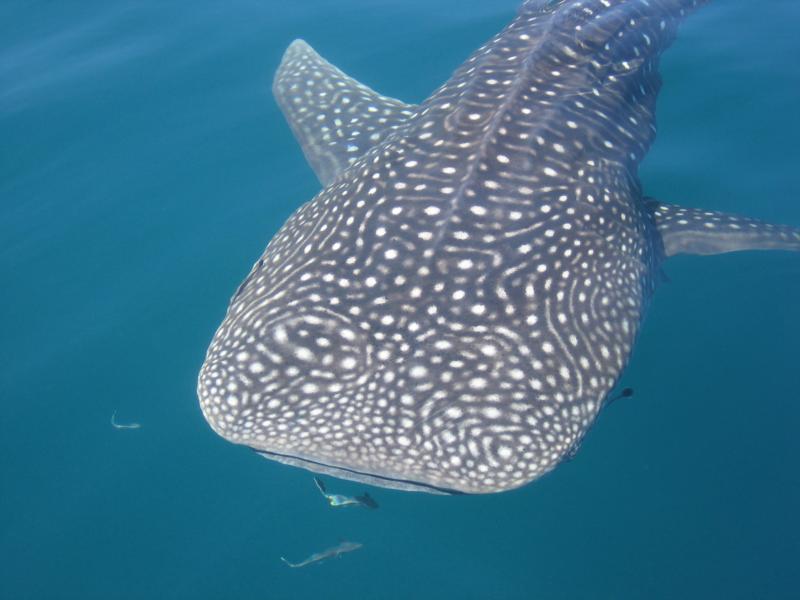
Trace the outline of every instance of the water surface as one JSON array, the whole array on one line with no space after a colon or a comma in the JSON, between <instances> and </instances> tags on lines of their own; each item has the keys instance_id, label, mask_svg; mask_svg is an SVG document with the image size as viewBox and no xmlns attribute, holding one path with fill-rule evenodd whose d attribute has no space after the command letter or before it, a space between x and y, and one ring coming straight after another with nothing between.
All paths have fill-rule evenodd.
<instances>
[{"instance_id":1,"label":"water surface","mask_svg":"<svg viewBox=\"0 0 800 600\"><path fill-rule=\"evenodd\" d=\"M636 398L615 404L601 416L575 460L527 488L498 496L445 498L375 490L379 511L332 511L320 498L308 473L271 463L212 434L201 416L195 394L196 373L230 297L281 223L319 188L268 92L272 75L288 42L302 36L334 63L383 92L415 103L434 90L468 54L509 20L518 4L512 0L332 0L164 3L152 1L10 2L0 4L0 472L0 598L797 598L797 565L800 558L800 474L794 460L800 453L797 342L800 337L800 257L783 252L673 259L665 268L672 282L659 289L623 384L637 388ZM800 186L797 179L800 90L799 4L790 0L716 2L690 19L662 64L665 84L658 108L660 135L641 172L648 193L662 200L736 212L800 226ZM301 570L286 569L279 556L298 560L343 539L364 543L363 549L335 561ZM120 422L140 422L140 430L114 430L109 421L115 409ZM335 488L357 494L362 487L341 482Z\"/></svg>"}]
</instances>

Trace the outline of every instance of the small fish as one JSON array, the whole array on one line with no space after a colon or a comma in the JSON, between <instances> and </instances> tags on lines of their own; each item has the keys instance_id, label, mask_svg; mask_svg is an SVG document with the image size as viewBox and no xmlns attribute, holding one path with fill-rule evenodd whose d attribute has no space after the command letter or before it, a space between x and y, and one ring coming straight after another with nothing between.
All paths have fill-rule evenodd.
<instances>
[{"instance_id":1,"label":"small fish","mask_svg":"<svg viewBox=\"0 0 800 600\"><path fill-rule=\"evenodd\" d=\"M320 492L332 507L357 506L373 509L378 508L377 502L366 492L362 495L353 497L336 494L329 494L323 481L319 477L314 477L314 481Z\"/></svg>"},{"instance_id":2,"label":"small fish","mask_svg":"<svg viewBox=\"0 0 800 600\"><path fill-rule=\"evenodd\" d=\"M623 389L618 393L612 396L609 396L605 401L607 405L617 400L625 398L630 398L634 396L634 389L629 387Z\"/></svg>"},{"instance_id":3,"label":"small fish","mask_svg":"<svg viewBox=\"0 0 800 600\"><path fill-rule=\"evenodd\" d=\"M116 411L113 412L111 419L111 424L114 428L119 429L138 429L142 426L139 423L133 422L125 424L126 423L120 423L116 421Z\"/></svg>"},{"instance_id":4,"label":"small fish","mask_svg":"<svg viewBox=\"0 0 800 600\"><path fill-rule=\"evenodd\" d=\"M281 556L281 560L290 567L294 568L298 568L306 566L310 564L326 560L331 558L335 558L339 557L343 554L356 550L362 547L361 543L342 541L339 545L311 555L306 559L298 563L293 563Z\"/></svg>"}]
</instances>

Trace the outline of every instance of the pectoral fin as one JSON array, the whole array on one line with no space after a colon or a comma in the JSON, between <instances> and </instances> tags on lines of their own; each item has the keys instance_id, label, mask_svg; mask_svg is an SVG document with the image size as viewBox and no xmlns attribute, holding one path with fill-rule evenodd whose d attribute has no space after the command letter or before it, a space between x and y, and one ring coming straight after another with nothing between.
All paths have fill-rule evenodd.
<instances>
[{"instance_id":1,"label":"pectoral fin","mask_svg":"<svg viewBox=\"0 0 800 600\"><path fill-rule=\"evenodd\" d=\"M755 219L720 212L699 210L661 203L654 203L653 208L657 227L662 238L666 256L681 254L710 255L745 250L777 250L800 251L800 229L787 226L771 224Z\"/></svg>"},{"instance_id":2,"label":"pectoral fin","mask_svg":"<svg viewBox=\"0 0 800 600\"><path fill-rule=\"evenodd\" d=\"M379 143L395 129L403 124L414 111L414 107L397 100L383 96L351 78L321 57L303 40L295 40L286 51L273 83L273 93L309 163L323 185L327 185L354 160Z\"/></svg>"}]
</instances>

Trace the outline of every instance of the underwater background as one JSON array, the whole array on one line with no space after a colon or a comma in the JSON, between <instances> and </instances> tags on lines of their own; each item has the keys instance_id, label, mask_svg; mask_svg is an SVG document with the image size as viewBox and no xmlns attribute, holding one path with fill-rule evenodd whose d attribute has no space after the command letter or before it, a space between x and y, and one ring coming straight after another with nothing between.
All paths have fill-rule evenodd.
<instances>
[{"instance_id":1,"label":"underwater background","mask_svg":"<svg viewBox=\"0 0 800 600\"><path fill-rule=\"evenodd\" d=\"M604 410L575 459L530 486L497 496L441 497L372 489L379 511L328 508L308 472L279 465L215 436L201 416L195 390L198 369L230 297L283 221L320 187L270 95L270 81L286 45L301 36L335 65L385 94L418 103L446 79L464 58L512 18L518 0L258 0L174 2L116 0L65 2L4 0L0 5L0 598L255 598L800 598L800 369L800 254L756 252L670 259L623 382L637 394ZM800 227L800 34L800 4L794 0L715 1L688 19L663 61L657 141L640 172L647 193L664 201L740 213ZM340 559L294 571L278 559L297 561L345 539L365 545ZM328 479L330 490L360 494L364 486ZM141 422L138 430L117 430L109 422L114 410L120 422Z\"/></svg>"}]
</instances>

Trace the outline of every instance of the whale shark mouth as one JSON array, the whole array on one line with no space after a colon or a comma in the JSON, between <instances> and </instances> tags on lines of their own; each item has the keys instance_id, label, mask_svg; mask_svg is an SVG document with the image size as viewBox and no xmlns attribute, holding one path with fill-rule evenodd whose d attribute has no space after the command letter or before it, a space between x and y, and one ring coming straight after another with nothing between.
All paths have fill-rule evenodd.
<instances>
[{"instance_id":1,"label":"whale shark mouth","mask_svg":"<svg viewBox=\"0 0 800 600\"><path fill-rule=\"evenodd\" d=\"M439 495L466 495L466 492L425 483L376 474L363 472L353 469L332 465L295 456L251 448L265 458L295 467L299 467L312 472L341 479L349 480L373 486L406 491L420 492Z\"/></svg>"}]
</instances>

